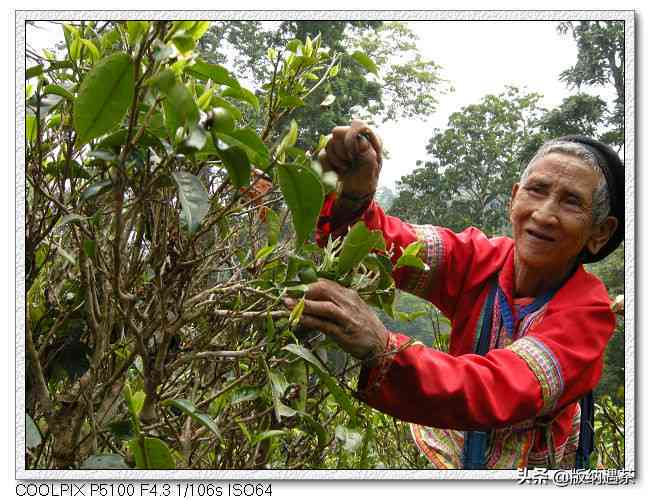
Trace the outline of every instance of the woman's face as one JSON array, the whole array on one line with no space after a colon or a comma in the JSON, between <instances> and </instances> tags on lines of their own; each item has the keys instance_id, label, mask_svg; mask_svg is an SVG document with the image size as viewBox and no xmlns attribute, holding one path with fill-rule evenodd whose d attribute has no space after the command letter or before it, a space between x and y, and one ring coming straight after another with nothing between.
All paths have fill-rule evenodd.
<instances>
[{"instance_id":1,"label":"woman's face","mask_svg":"<svg viewBox=\"0 0 650 500\"><path fill-rule=\"evenodd\" d=\"M595 254L610 236L604 237L601 227L594 227L592 217L592 198L599 181L599 174L579 159L562 153L551 153L535 162L529 175L522 185L516 184L513 188L510 215L518 261L529 268L546 273L566 273L573 264L574 260L585 246Z\"/></svg>"}]
</instances>

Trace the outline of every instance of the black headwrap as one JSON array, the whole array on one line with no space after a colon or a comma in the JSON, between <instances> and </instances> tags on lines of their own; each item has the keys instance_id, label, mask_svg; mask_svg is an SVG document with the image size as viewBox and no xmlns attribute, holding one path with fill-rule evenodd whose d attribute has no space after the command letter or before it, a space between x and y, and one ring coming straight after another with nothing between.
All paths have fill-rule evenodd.
<instances>
[{"instance_id":1,"label":"black headwrap","mask_svg":"<svg viewBox=\"0 0 650 500\"><path fill-rule=\"evenodd\" d=\"M586 263L593 263L603 259L615 250L624 239L625 218L624 207L625 196L624 189L624 166L618 155L613 149L601 142L585 136L575 135L569 135L556 139L560 141L579 143L593 154L606 180L610 203L610 215L617 219L618 224L615 232L596 255L586 251L582 261Z\"/></svg>"}]
</instances>

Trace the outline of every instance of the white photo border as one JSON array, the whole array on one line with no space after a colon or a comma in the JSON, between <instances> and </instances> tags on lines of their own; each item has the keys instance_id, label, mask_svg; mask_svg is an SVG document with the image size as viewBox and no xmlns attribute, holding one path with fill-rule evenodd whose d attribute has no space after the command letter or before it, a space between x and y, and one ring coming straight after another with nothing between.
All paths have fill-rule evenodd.
<instances>
[{"instance_id":1,"label":"white photo border","mask_svg":"<svg viewBox=\"0 0 650 500\"><path fill-rule=\"evenodd\" d=\"M630 10L533 10L400 11L396 10L366 11L355 10L343 11L313 10L309 11L202 11L164 11L150 10L132 11L100 10L93 11L73 10L52 11L36 10L17 10L13 12L15 22L15 99L16 247L15 278L16 282L15 407L15 480L110 480L133 481L145 480L202 481L244 479L253 480L313 480L478 479L515 480L519 478L517 470L175 470L31 470L25 468L25 267L24 259L25 243L25 75L26 21L49 20L203 19L208 20L388 20L415 21L558 21L581 20L616 20L625 22L625 294L625 470L635 471L637 437L635 433L636 398L635 363L636 332L635 327L635 249L636 209L635 174L636 142L635 83L635 12Z\"/></svg>"}]
</instances>

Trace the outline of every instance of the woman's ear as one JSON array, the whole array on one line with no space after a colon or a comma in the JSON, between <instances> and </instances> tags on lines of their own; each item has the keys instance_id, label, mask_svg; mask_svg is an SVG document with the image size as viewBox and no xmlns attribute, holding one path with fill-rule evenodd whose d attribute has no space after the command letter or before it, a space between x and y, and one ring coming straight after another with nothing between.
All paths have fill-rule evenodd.
<instances>
[{"instance_id":1,"label":"woman's ear","mask_svg":"<svg viewBox=\"0 0 650 500\"><path fill-rule=\"evenodd\" d=\"M614 216L609 216L602 222L594 227L593 231L585 246L593 255L597 254L615 232L618 225L618 221Z\"/></svg>"},{"instance_id":2,"label":"woman's ear","mask_svg":"<svg viewBox=\"0 0 650 500\"><path fill-rule=\"evenodd\" d=\"M519 183L515 183L512 188L511 197L508 204L508 210L509 218L512 212L513 203L520 186Z\"/></svg>"}]
</instances>

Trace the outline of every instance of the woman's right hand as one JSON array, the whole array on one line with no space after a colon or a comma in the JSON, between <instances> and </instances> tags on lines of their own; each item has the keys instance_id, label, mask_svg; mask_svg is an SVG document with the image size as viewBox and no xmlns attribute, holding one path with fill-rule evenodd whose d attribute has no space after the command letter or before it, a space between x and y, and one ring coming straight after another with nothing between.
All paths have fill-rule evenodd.
<instances>
[{"instance_id":1,"label":"woman's right hand","mask_svg":"<svg viewBox=\"0 0 650 500\"><path fill-rule=\"evenodd\" d=\"M369 198L373 196L377 188L379 174L382 162L382 142L365 123L359 120L352 120L351 126L335 127L332 131L331 137L326 146L319 154L319 160L324 170L332 170L338 174L341 185L343 197L351 200Z\"/></svg>"}]
</instances>

